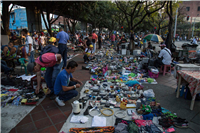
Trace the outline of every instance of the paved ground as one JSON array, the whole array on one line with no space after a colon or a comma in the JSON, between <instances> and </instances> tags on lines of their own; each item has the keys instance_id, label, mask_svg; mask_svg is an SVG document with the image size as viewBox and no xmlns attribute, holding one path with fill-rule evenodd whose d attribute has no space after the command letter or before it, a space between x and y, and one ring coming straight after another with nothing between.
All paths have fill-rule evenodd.
<instances>
[{"instance_id":1,"label":"paved ground","mask_svg":"<svg viewBox=\"0 0 200 133\"><path fill-rule=\"evenodd\" d=\"M50 100L46 97L45 100L25 117L16 127L12 129L10 133L25 133L32 132L36 133L53 132L59 132L59 131L71 112L72 108L70 104L73 100L66 102L66 106L60 108L54 100ZM177 86L176 83L176 79L171 75L167 75L165 76L159 75L159 78L157 79L158 83L157 85L145 85L145 89L152 89L155 91L156 97L163 107L170 110L171 111L178 114L178 116L185 118L190 122L190 128L188 129L179 129L178 128L177 133L188 133L199 132L200 130L200 102L198 101L195 102L194 110L192 111L189 110L190 105L190 101L183 98L178 98L180 99L175 98L175 90ZM83 62L82 55L76 56L73 60L77 61L79 65L77 69L73 75L75 78L79 78L80 80L84 82L88 80L90 76L89 72L86 70L81 70L81 66L84 65ZM81 88L77 90L80 91Z\"/></svg>"}]
</instances>

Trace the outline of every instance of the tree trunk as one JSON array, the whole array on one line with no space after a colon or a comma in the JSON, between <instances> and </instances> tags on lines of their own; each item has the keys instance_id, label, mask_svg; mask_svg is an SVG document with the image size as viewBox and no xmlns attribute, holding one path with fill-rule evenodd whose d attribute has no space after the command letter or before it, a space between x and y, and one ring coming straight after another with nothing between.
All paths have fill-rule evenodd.
<instances>
[{"instance_id":1,"label":"tree trunk","mask_svg":"<svg viewBox=\"0 0 200 133\"><path fill-rule=\"evenodd\" d=\"M9 7L11 3L12 2L6 1L1 2L3 3L2 12L2 16L1 17L3 25L3 28L1 25L1 31L2 29L1 34L4 35L9 35L9 31L10 33L9 28L10 14L10 13L12 9L12 7L9 12Z\"/></svg>"},{"instance_id":2,"label":"tree trunk","mask_svg":"<svg viewBox=\"0 0 200 133\"><path fill-rule=\"evenodd\" d=\"M168 39L167 44L166 44L169 49L171 48L172 38L172 33L173 19L172 15L173 15L172 5L172 1L168 1L167 6L167 13L169 17L168 33ZM169 11L170 8L170 13Z\"/></svg>"}]
</instances>

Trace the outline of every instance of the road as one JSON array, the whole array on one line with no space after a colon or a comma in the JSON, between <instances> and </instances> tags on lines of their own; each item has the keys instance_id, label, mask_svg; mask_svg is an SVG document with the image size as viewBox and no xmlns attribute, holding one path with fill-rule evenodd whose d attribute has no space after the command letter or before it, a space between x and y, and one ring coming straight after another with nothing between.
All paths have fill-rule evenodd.
<instances>
[{"instance_id":1,"label":"road","mask_svg":"<svg viewBox=\"0 0 200 133\"><path fill-rule=\"evenodd\" d=\"M175 44L176 46L181 48L182 46L182 44L186 43L190 43L190 41L176 41ZM157 52L161 50L159 46L159 44L151 43L153 44L151 45L156 47L156 50ZM197 50L200 50L200 42L198 42L198 46L199 45L197 48Z\"/></svg>"}]
</instances>

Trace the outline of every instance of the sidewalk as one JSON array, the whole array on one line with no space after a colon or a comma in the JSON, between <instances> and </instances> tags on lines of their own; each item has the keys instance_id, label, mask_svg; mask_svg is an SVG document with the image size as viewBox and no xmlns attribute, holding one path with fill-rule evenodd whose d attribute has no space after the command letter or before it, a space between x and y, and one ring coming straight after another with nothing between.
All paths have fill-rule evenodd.
<instances>
[{"instance_id":1,"label":"sidewalk","mask_svg":"<svg viewBox=\"0 0 200 133\"><path fill-rule=\"evenodd\" d=\"M50 100L46 97L45 100L23 119L16 127L12 129L10 133L26 133L30 132L39 133L50 132L55 133L59 132L64 123L67 119L72 110L72 106L69 103L73 101L68 101L64 107L59 107L55 101L54 100ZM189 106L190 108L190 100L186 100L182 98L177 99L175 96L175 90L177 86L176 83L176 79L172 76L174 75L168 75L164 76L160 75L158 79L156 79L158 83L157 85L144 85L146 89L152 89L155 91L156 97L164 108L168 109L173 112L177 113L177 115L183 118L186 118L189 122L190 128L186 129L177 129L176 133L189 133L198 132L200 131L200 102L198 101L195 102L194 109L193 111L190 111ZM88 80L90 76L89 71L85 70L82 70L82 65L85 65L82 58L82 55L76 56L73 60L77 62L79 65L77 69L73 75L76 78L80 79L84 83ZM77 90L80 92L81 88ZM75 98L78 99L79 96Z\"/></svg>"}]
</instances>

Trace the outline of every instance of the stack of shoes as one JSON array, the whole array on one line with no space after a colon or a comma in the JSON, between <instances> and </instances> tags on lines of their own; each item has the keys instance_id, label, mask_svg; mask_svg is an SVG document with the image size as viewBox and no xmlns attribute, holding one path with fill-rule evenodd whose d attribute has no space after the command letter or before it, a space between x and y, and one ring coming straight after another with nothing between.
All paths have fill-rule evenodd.
<instances>
[{"instance_id":1,"label":"stack of shoes","mask_svg":"<svg viewBox=\"0 0 200 133\"><path fill-rule=\"evenodd\" d=\"M160 125L166 129L173 125L173 123L172 119L164 117L160 118L162 119L159 119L159 125Z\"/></svg>"},{"instance_id":2,"label":"stack of shoes","mask_svg":"<svg viewBox=\"0 0 200 133\"><path fill-rule=\"evenodd\" d=\"M179 117L175 118L171 121L173 121L173 125L178 128L188 128L188 121L185 119L183 119Z\"/></svg>"}]
</instances>

